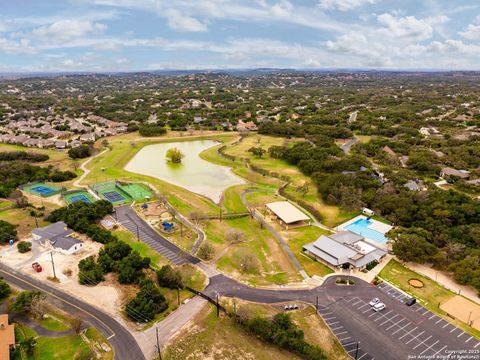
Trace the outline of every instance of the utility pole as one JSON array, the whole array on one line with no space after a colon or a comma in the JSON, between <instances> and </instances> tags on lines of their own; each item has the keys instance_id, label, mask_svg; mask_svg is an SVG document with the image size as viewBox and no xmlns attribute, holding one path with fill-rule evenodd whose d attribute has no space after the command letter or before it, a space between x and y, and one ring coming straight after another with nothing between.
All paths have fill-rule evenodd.
<instances>
[{"instance_id":1,"label":"utility pole","mask_svg":"<svg viewBox=\"0 0 480 360\"><path fill-rule=\"evenodd\" d=\"M216 299L217 313L217 317L219 317L219 310L220 312L219 303L219 294L217 291L216 295Z\"/></svg>"},{"instance_id":2,"label":"utility pole","mask_svg":"<svg viewBox=\"0 0 480 360\"><path fill-rule=\"evenodd\" d=\"M180 234L182 238L183 236L183 223L184 222L180 221Z\"/></svg>"},{"instance_id":3,"label":"utility pole","mask_svg":"<svg viewBox=\"0 0 480 360\"><path fill-rule=\"evenodd\" d=\"M318 312L319 304L319 298L317 294L316 299L316 309Z\"/></svg>"},{"instance_id":4,"label":"utility pole","mask_svg":"<svg viewBox=\"0 0 480 360\"><path fill-rule=\"evenodd\" d=\"M471 326L470 325L470 320L472 313L472 311L470 311L469 316L467 321L467 325Z\"/></svg>"},{"instance_id":5,"label":"utility pole","mask_svg":"<svg viewBox=\"0 0 480 360\"><path fill-rule=\"evenodd\" d=\"M34 215L33 214L35 221L36 227L38 228L39 227L38 222L38 220L35 212Z\"/></svg>"},{"instance_id":6,"label":"utility pole","mask_svg":"<svg viewBox=\"0 0 480 360\"><path fill-rule=\"evenodd\" d=\"M359 359L358 358L359 344L360 342L358 341L357 343L355 356L355 360Z\"/></svg>"},{"instance_id":7,"label":"utility pole","mask_svg":"<svg viewBox=\"0 0 480 360\"><path fill-rule=\"evenodd\" d=\"M53 257L53 251L50 252L51 256L52 266L53 269L54 279L56 279L56 275L54 262Z\"/></svg>"},{"instance_id":8,"label":"utility pole","mask_svg":"<svg viewBox=\"0 0 480 360\"><path fill-rule=\"evenodd\" d=\"M161 354L161 350L159 342L158 330L158 326L156 329L156 335L157 347L156 345L157 349L159 358L159 360L162 360Z\"/></svg>"}]
</instances>

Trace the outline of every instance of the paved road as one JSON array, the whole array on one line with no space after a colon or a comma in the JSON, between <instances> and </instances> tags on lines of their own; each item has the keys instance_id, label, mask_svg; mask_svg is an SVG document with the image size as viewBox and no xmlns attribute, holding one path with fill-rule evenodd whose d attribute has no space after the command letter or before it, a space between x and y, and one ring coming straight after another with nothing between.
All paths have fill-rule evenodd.
<instances>
[{"instance_id":1,"label":"paved road","mask_svg":"<svg viewBox=\"0 0 480 360\"><path fill-rule=\"evenodd\" d=\"M3 264L0 264L0 276L10 283L20 288L27 290L39 290L54 298L58 301L60 308L70 314L80 318L101 332L109 341L113 347L115 352L115 359L122 360L128 359L135 360L144 360L145 358L140 348L132 335L119 323L114 319L100 310L74 297L44 283L31 278L28 276L13 270Z\"/></svg>"},{"instance_id":2,"label":"paved road","mask_svg":"<svg viewBox=\"0 0 480 360\"><path fill-rule=\"evenodd\" d=\"M265 303L273 303L290 301L297 302L301 301L316 305L318 296L318 312L342 344L346 351L353 357L357 351L357 343L359 343L358 359L367 360L405 360L414 355L428 356L432 359L440 359L447 351L460 350L480 350L480 341L474 338L442 319L434 317L421 306L408 307L403 303L393 298L382 289L356 278L354 286L344 286L335 284L336 277L329 277L323 285L309 290L299 290L277 289L267 290L250 287L213 271L209 277L210 282L204 292L214 299L217 293L221 296L234 297L254 302ZM155 243L168 248L174 253L183 251L152 230L151 236ZM374 297L380 298L386 305L386 309L377 313L371 309L368 303ZM139 216L130 218L142 228L149 226ZM190 255L184 259L203 267L209 267Z\"/></svg>"},{"instance_id":3,"label":"paved road","mask_svg":"<svg viewBox=\"0 0 480 360\"><path fill-rule=\"evenodd\" d=\"M347 142L340 146L341 150L348 154L349 153L351 148L354 144L358 142L358 139L355 137L354 137Z\"/></svg>"}]
</instances>

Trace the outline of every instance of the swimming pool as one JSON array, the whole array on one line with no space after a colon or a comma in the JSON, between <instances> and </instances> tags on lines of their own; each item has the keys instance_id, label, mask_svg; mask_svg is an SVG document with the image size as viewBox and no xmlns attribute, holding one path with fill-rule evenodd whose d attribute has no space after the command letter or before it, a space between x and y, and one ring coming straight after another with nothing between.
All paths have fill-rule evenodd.
<instances>
[{"instance_id":1,"label":"swimming pool","mask_svg":"<svg viewBox=\"0 0 480 360\"><path fill-rule=\"evenodd\" d=\"M383 233L369 228L374 222L366 218L361 218L350 224L345 226L345 230L348 230L353 232L364 237L375 241L381 244L385 244L388 240Z\"/></svg>"}]
</instances>

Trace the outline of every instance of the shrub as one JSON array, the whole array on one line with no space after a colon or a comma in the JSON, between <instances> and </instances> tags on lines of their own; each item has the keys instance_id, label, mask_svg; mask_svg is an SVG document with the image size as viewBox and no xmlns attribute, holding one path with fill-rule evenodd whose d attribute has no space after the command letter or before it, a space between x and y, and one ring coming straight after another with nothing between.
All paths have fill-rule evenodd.
<instances>
[{"instance_id":1,"label":"shrub","mask_svg":"<svg viewBox=\"0 0 480 360\"><path fill-rule=\"evenodd\" d=\"M206 242L202 244L198 251L198 256L203 259L206 260L211 260L213 257L215 252L213 247L207 242Z\"/></svg>"},{"instance_id":2,"label":"shrub","mask_svg":"<svg viewBox=\"0 0 480 360\"><path fill-rule=\"evenodd\" d=\"M90 256L80 261L78 266L79 268L79 283L83 285L89 285L93 286L104 280L103 279L103 273L102 269L96 261L94 256Z\"/></svg>"},{"instance_id":3,"label":"shrub","mask_svg":"<svg viewBox=\"0 0 480 360\"><path fill-rule=\"evenodd\" d=\"M174 289L179 288L183 288L184 286L181 275L180 271L173 268L169 265L164 265L161 269L157 271L157 280L160 286L169 288Z\"/></svg>"},{"instance_id":4,"label":"shrub","mask_svg":"<svg viewBox=\"0 0 480 360\"><path fill-rule=\"evenodd\" d=\"M28 313L35 302L40 300L45 297L44 294L38 291L24 291L19 293L15 300L9 307L9 311L16 313Z\"/></svg>"},{"instance_id":5,"label":"shrub","mask_svg":"<svg viewBox=\"0 0 480 360\"><path fill-rule=\"evenodd\" d=\"M69 157L73 159L77 159L84 158L91 156L92 152L92 147L88 145L83 145L73 148L71 148L68 152Z\"/></svg>"},{"instance_id":6,"label":"shrub","mask_svg":"<svg viewBox=\"0 0 480 360\"><path fill-rule=\"evenodd\" d=\"M168 304L164 296L160 292L159 290L152 281L148 279L140 280L140 290L134 299L133 299L127 304L125 309L128 316L134 320L141 323L145 323L154 319L156 315L164 311L168 308Z\"/></svg>"},{"instance_id":7,"label":"shrub","mask_svg":"<svg viewBox=\"0 0 480 360\"><path fill-rule=\"evenodd\" d=\"M21 241L17 244L18 251L21 253L25 253L31 251L32 245L32 243L31 242Z\"/></svg>"}]
</instances>

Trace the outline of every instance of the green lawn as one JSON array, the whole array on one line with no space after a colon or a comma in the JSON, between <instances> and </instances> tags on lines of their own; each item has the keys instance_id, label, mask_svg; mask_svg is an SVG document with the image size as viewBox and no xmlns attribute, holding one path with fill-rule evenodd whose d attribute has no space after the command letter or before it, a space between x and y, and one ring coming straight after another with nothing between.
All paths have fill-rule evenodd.
<instances>
[{"instance_id":1,"label":"green lawn","mask_svg":"<svg viewBox=\"0 0 480 360\"><path fill-rule=\"evenodd\" d=\"M37 345L35 348L35 356L20 353L14 358L17 360L54 360L77 359L85 359L90 352L89 346L84 342L80 336L74 335L58 338L54 338L38 337L35 331L22 325L15 325L16 341L20 342L27 337L37 337Z\"/></svg>"},{"instance_id":2,"label":"green lawn","mask_svg":"<svg viewBox=\"0 0 480 360\"><path fill-rule=\"evenodd\" d=\"M306 244L315 241L322 235L326 235L331 234L327 231L314 226L307 226L288 230L286 238L288 244L292 252L309 276L317 275L322 277L335 272L330 267L319 261L314 260L302 253L302 247Z\"/></svg>"},{"instance_id":3,"label":"green lawn","mask_svg":"<svg viewBox=\"0 0 480 360\"><path fill-rule=\"evenodd\" d=\"M66 318L62 318L56 314L56 315L53 316L51 315L39 321L39 324L43 327L49 330L59 332L69 330L70 328L67 324L67 320Z\"/></svg>"},{"instance_id":4,"label":"green lawn","mask_svg":"<svg viewBox=\"0 0 480 360\"><path fill-rule=\"evenodd\" d=\"M448 317L444 311L437 306L454 297L456 294L442 286L438 283L411 270L407 268L392 258L379 274L379 277L393 284L421 301L423 306L424 306L433 312L439 314L450 322L461 328L465 331L474 335L480 338L480 332L467 326L466 324L458 320L454 320ZM414 288L408 284L408 280L413 278L421 280L424 284L424 288Z\"/></svg>"}]
</instances>

